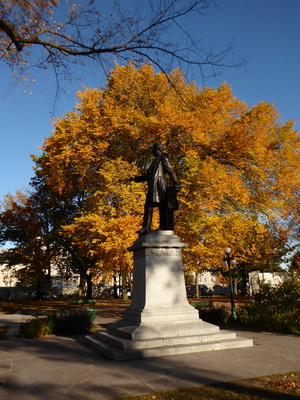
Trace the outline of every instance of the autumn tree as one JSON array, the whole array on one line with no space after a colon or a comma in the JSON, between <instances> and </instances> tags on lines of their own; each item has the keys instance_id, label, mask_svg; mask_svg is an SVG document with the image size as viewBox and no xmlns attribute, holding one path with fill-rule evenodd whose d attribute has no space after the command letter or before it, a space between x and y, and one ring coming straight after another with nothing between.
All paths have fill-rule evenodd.
<instances>
[{"instance_id":1,"label":"autumn tree","mask_svg":"<svg viewBox=\"0 0 300 400\"><path fill-rule=\"evenodd\" d=\"M132 258L127 249L131 246L136 237L136 231L138 230L140 221L140 211L143 206L142 191L138 188L134 188L126 183L134 172L135 168L127 162L119 158L104 162L98 172L98 182L97 189L89 201L89 204L80 217L76 218L72 224L63 227L66 234L72 239L72 243L78 246L82 255L89 254L95 261L95 266L89 269L87 276L87 283L89 296L91 296L92 290L91 285L92 281L97 281L98 276L121 274L125 290L127 281L131 282L129 277L132 269ZM123 297L127 297L127 291L123 293Z\"/></svg>"},{"instance_id":2,"label":"autumn tree","mask_svg":"<svg viewBox=\"0 0 300 400\"><path fill-rule=\"evenodd\" d=\"M53 227L51 211L48 207L49 203L45 199L40 191L29 193L17 191L15 195L6 195L1 205L0 224L0 238L2 245L9 241L14 246L4 251L3 255L8 268L14 271L14 275L22 282L31 282L31 285L36 285L38 296L44 284L48 286L50 298L52 294L51 289L51 278L52 270L56 265L59 254L59 249L57 245L57 239L52 231Z\"/></svg>"},{"instance_id":3,"label":"autumn tree","mask_svg":"<svg viewBox=\"0 0 300 400\"><path fill-rule=\"evenodd\" d=\"M291 262L289 268L290 271L294 274L300 274L300 254L299 249L291 258Z\"/></svg>"},{"instance_id":4,"label":"autumn tree","mask_svg":"<svg viewBox=\"0 0 300 400\"><path fill-rule=\"evenodd\" d=\"M63 229L73 224L75 219L80 217L85 211L85 195L88 193L82 188L76 188L67 197L52 189L51 185L49 185L39 169L39 158L33 157L36 164L35 177L32 179L31 183L35 190L40 196L41 203L47 208L48 212L51 216L51 237L55 243L56 248L59 252L59 257L58 272L63 276L69 276L74 274L78 274L80 278L79 283L79 293L82 297L86 295L88 298L92 298L92 279L94 275L95 265L97 260L91 251L85 251L77 244L78 240L73 237L71 231L69 236Z\"/></svg>"},{"instance_id":5,"label":"autumn tree","mask_svg":"<svg viewBox=\"0 0 300 400\"><path fill-rule=\"evenodd\" d=\"M15 274L19 281L37 285L38 292L47 284L51 297L51 276L54 269L61 276L67 277L78 273L81 278L79 285L80 293L84 296L88 267L96 262L87 254L82 254L74 243L63 232L63 226L72 223L75 217L80 215L79 211L82 200L79 192L71 198L66 198L53 191L40 175L37 166L36 174L31 180L31 191L27 193L19 191L14 195L7 195L1 205L0 224L0 237L2 245L9 240L14 246L4 252L5 262L8 268L15 270ZM16 265L24 267L15 269Z\"/></svg>"},{"instance_id":6,"label":"autumn tree","mask_svg":"<svg viewBox=\"0 0 300 400\"><path fill-rule=\"evenodd\" d=\"M229 245L241 262L249 264L261 261L261 253L266 258L274 257L274 249L284 245L288 235L288 216L290 212L291 197L299 184L299 137L293 129L293 121L281 122L280 116L273 105L262 102L252 108L233 96L229 86L225 83L218 88L198 88L195 83L186 83L181 70L174 70L171 74L155 73L152 66L145 64L139 68L130 63L126 66L115 65L103 89L85 89L78 93L79 101L74 109L60 119L54 120L54 133L46 139L43 148L44 153L40 160L40 172L55 191L62 196L71 197L78 191L82 193L82 203L79 216L64 229L84 252L92 251L96 256L99 269L112 268L110 260L121 269L127 270L126 248L131 241L141 218L143 194L138 184L128 182L128 178L146 170L151 160L151 148L156 141L165 145L183 188L179 194L180 208L176 215L176 231L189 245L185 253L185 264L193 268L219 268L223 257L224 248ZM204 242L198 241L201 236L205 238ZM264 252L261 246L263 240Z\"/></svg>"},{"instance_id":7,"label":"autumn tree","mask_svg":"<svg viewBox=\"0 0 300 400\"><path fill-rule=\"evenodd\" d=\"M217 74L224 67L241 66L246 61L241 57L233 60L232 45L218 53L212 52L212 46L205 47L200 41L190 35L184 23L185 17L195 13L203 17L214 2L210 0L172 0L141 2L136 1L131 9L120 1L113 2L112 10L107 11L103 4L100 10L98 2L90 1L75 2L52 0L5 0L0 2L0 57L12 70L15 77L25 78L28 71L34 67L54 70L59 85L59 78L68 79L73 76L73 66L86 64L89 60L105 70L112 60L130 60L138 63L150 61L161 70L167 72L175 64L185 66L198 66L203 77ZM177 35L180 39L180 45L173 39Z\"/></svg>"}]
</instances>

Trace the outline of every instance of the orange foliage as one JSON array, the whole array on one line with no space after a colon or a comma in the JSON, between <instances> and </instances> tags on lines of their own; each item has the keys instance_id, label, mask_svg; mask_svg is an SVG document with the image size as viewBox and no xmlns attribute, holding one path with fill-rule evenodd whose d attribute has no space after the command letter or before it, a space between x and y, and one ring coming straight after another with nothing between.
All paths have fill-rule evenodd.
<instances>
[{"instance_id":1,"label":"orange foliage","mask_svg":"<svg viewBox=\"0 0 300 400\"><path fill-rule=\"evenodd\" d=\"M261 103L251 108L232 95L229 85L224 83L218 89L208 88L199 89L194 83L186 83L181 70L176 70L167 77L161 73L154 73L152 65L144 65L139 69L130 64L126 66L117 65L110 75L104 89L85 89L78 93L79 102L74 110L55 122L53 134L44 141L44 155L40 160L42 171L54 189L66 196L80 189L85 195L85 208L74 224L65 228L79 246L91 248L99 255L99 264L128 264L126 248L131 244L143 210L144 195L139 186L126 180L141 170L145 171L151 159L150 147L158 141L165 145L182 186L180 194L180 209L177 214L176 231L189 245L186 251L186 259L194 263L205 255L205 267L215 266L221 262L223 250L228 244L234 245L243 262L260 259L260 244L262 239L268 248L263 253L272 254L272 241L267 241L271 225L284 230L284 224L278 222L288 214L293 192L300 185L299 164L300 139L293 127L293 120L285 123L279 121L280 116L272 104ZM198 238L205 235L205 243L200 243Z\"/></svg>"}]
</instances>

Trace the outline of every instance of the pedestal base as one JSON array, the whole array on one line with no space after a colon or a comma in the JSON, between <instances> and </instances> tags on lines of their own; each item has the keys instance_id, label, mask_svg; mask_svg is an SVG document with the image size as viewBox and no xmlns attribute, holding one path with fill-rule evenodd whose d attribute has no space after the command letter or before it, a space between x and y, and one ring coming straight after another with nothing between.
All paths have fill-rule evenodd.
<instances>
[{"instance_id":1,"label":"pedestal base","mask_svg":"<svg viewBox=\"0 0 300 400\"><path fill-rule=\"evenodd\" d=\"M133 292L131 305L124 311L122 320L108 326L107 331L97 333L93 336L87 336L88 343L101 353L114 360L122 360L138 358L216 350L238 347L253 346L252 340L241 338L237 339L234 332L221 332L217 326L205 322L199 319L198 311L188 303L187 299L182 265L181 248L185 246L172 231L155 231L138 239L129 250L134 252Z\"/></svg>"}]
</instances>

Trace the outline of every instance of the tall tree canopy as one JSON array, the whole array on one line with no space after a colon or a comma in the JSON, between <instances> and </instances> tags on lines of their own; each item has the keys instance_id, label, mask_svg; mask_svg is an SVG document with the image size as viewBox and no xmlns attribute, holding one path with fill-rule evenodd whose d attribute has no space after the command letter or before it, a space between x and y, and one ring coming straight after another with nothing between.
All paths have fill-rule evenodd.
<instances>
[{"instance_id":1,"label":"tall tree canopy","mask_svg":"<svg viewBox=\"0 0 300 400\"><path fill-rule=\"evenodd\" d=\"M127 2L116 1L105 4L89 0L75 2L52 0L2 0L0 4L0 59L11 67L16 77L24 78L31 67L38 67L53 70L58 78L61 73L63 79L69 79L73 72L72 64L82 65L88 60L93 60L104 69L111 60L134 60L138 63L143 62L151 62L166 72L175 65L193 65L199 67L202 76L215 75L225 66L242 66L245 60L240 57L233 59L232 45L218 53L213 52L211 44L206 48L202 41L197 40L191 36L185 26L184 17L194 13L204 16L210 6L215 4L212 0L161 0L145 2L139 0L130 3L130 9ZM179 45L174 38L177 34Z\"/></svg>"},{"instance_id":2,"label":"tall tree canopy","mask_svg":"<svg viewBox=\"0 0 300 400\"><path fill-rule=\"evenodd\" d=\"M158 141L165 145L182 185L180 196L180 209L177 213L177 232L189 245L186 251L186 263L195 266L196 262L204 259L202 268L220 265L224 246L231 245L238 253L240 262L249 263L260 262L262 257L273 257L275 250L283 246L287 239L292 199L300 183L299 154L300 139L293 127L293 120L285 123L280 121L280 116L273 105L262 102L251 108L232 94L229 86L225 82L218 89L197 87L194 83L186 83L181 70L175 70L170 74L156 73L151 65L145 64L138 68L131 64L124 66L117 65L108 78L106 87L102 89L85 89L78 93L78 102L75 108L60 119L54 120L54 133L45 140L43 148L44 154L39 160L39 173L47 179L48 184L62 196L70 199L81 193L80 213L63 229L84 252L92 252L101 268L129 267L126 249L133 241L134 233L140 222L144 198L143 189L137 184L128 182L128 178L146 170L151 160L151 146ZM198 240L203 235L206 241Z\"/></svg>"}]
</instances>

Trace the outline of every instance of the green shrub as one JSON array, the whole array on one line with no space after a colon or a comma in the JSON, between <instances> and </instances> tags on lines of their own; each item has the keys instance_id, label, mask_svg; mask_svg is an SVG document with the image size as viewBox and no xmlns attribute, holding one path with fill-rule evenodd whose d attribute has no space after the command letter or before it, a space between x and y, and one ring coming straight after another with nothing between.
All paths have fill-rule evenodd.
<instances>
[{"instance_id":1,"label":"green shrub","mask_svg":"<svg viewBox=\"0 0 300 400\"><path fill-rule=\"evenodd\" d=\"M295 276L290 276L281 284L273 287L268 284L262 284L258 293L253 298L253 302L250 304L242 306L238 309L238 317L243 326L286 333L300 334L300 278Z\"/></svg>"},{"instance_id":2,"label":"green shrub","mask_svg":"<svg viewBox=\"0 0 300 400\"><path fill-rule=\"evenodd\" d=\"M50 316L54 322L53 333L56 335L75 335L85 333L89 331L92 328L93 322L91 315L85 310L78 311L74 310L73 311L63 312L58 312L54 313Z\"/></svg>"},{"instance_id":3,"label":"green shrub","mask_svg":"<svg viewBox=\"0 0 300 400\"><path fill-rule=\"evenodd\" d=\"M20 336L27 338L41 337L49 335L53 333L53 320L47 317L35 317L26 323L21 325L20 332Z\"/></svg>"},{"instance_id":4,"label":"green shrub","mask_svg":"<svg viewBox=\"0 0 300 400\"><path fill-rule=\"evenodd\" d=\"M27 338L41 337L53 334L56 335L76 335L85 333L90 331L93 325L93 316L85 310L73 310L64 312L61 311L55 312L46 317L35 317L26 323L21 325L20 336Z\"/></svg>"},{"instance_id":5,"label":"green shrub","mask_svg":"<svg viewBox=\"0 0 300 400\"><path fill-rule=\"evenodd\" d=\"M230 318L230 314L227 308L224 306L218 307L212 306L210 307L205 309L199 308L199 315L201 319L207 322L215 324L226 324L228 323Z\"/></svg>"}]
</instances>

